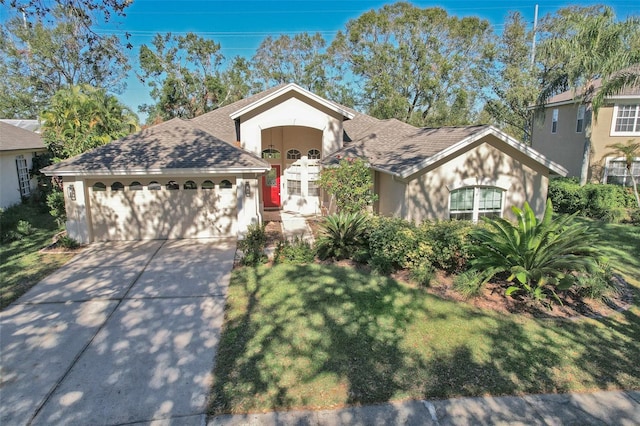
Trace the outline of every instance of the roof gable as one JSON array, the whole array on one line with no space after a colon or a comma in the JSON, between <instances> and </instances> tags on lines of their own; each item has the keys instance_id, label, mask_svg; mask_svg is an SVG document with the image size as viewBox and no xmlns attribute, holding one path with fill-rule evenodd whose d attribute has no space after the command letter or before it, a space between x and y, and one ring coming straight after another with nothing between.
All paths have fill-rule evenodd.
<instances>
[{"instance_id":1,"label":"roof gable","mask_svg":"<svg viewBox=\"0 0 640 426\"><path fill-rule=\"evenodd\" d=\"M0 121L0 151L27 150L45 150L46 147L40 134Z\"/></svg>"},{"instance_id":2,"label":"roof gable","mask_svg":"<svg viewBox=\"0 0 640 426\"><path fill-rule=\"evenodd\" d=\"M268 170L269 165L259 157L221 140L190 122L176 118L146 129L43 169L46 174L63 175L94 174L159 174L169 171L173 173L213 172L253 171L260 172Z\"/></svg>"},{"instance_id":3,"label":"roof gable","mask_svg":"<svg viewBox=\"0 0 640 426\"><path fill-rule=\"evenodd\" d=\"M294 93L302 97L310 100L321 105L326 108L336 113L341 115L346 119L351 119L355 115L343 107L327 100L311 92L304 89L296 84L291 83L280 87L268 94L236 110L230 114L231 119L235 120L243 116L280 97Z\"/></svg>"}]
</instances>

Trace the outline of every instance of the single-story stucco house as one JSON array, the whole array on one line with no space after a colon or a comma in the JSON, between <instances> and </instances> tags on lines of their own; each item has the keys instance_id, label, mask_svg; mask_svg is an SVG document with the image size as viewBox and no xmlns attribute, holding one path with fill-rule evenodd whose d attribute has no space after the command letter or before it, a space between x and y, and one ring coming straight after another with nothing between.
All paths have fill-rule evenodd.
<instances>
[{"instance_id":1,"label":"single-story stucco house","mask_svg":"<svg viewBox=\"0 0 640 426\"><path fill-rule=\"evenodd\" d=\"M373 173L374 191L380 196L373 209L378 213L413 220L459 218L476 220L483 215L509 215L511 206L528 201L539 215L544 210L549 173L567 174L564 168L491 126L446 127L434 129L414 127L396 120L379 120L322 98L294 84L281 85L189 120L173 119L44 169L45 174L63 178L68 220L68 235L79 241L154 239L229 236L242 236L251 223L260 222L266 209L282 209L303 214L319 214L328 200L317 185L321 168L349 157L365 157Z\"/></svg>"},{"instance_id":2,"label":"single-story stucco house","mask_svg":"<svg viewBox=\"0 0 640 426\"><path fill-rule=\"evenodd\" d=\"M22 127L34 128L33 123L37 120L0 120L0 208L5 208L18 203L23 199L30 196L36 185L36 181L31 177L30 172L34 156L38 153L46 152L47 149L40 134Z\"/></svg>"}]
</instances>

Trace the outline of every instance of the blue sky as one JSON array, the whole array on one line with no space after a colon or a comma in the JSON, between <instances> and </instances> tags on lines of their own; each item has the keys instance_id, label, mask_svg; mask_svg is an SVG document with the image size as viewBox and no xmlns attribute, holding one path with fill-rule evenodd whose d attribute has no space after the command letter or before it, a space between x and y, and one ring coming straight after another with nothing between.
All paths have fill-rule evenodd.
<instances>
[{"instance_id":1,"label":"blue sky","mask_svg":"<svg viewBox=\"0 0 640 426\"><path fill-rule=\"evenodd\" d=\"M221 44L225 56L228 60L237 55L251 57L262 39L268 35L293 34L297 32L321 32L329 42L338 30L344 29L346 23L371 9L377 9L390 2L367 0L290 0L286 1L248 0L135 0L126 10L126 18L117 17L110 25L99 28L100 32L116 32L122 36L126 31L132 34L130 41L134 48L129 51L133 68L137 69L137 54L141 44L149 44L154 34L159 32L185 33L190 31L215 40ZM506 1L486 0L482 1L446 0L437 2L429 1L412 1L416 5L422 7L443 7L449 14L459 16L479 16L491 22L498 33L502 30L504 19L510 10L518 10L532 26L536 0L527 1L517 0ZM119 97L137 112L138 105L151 101L148 95L148 89L138 82L132 70L128 79L126 92ZM640 7L638 1L619 0L615 2L608 2L614 9L619 20L631 15L640 15ZM572 3L594 4L599 2L583 1L565 2L564 1L537 1L540 17Z\"/></svg>"}]
</instances>

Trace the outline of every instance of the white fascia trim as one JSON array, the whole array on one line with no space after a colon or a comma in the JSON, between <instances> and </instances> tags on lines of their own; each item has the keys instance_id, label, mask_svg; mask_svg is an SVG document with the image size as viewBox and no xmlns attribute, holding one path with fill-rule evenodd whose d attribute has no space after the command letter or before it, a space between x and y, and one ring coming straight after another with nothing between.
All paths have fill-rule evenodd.
<instances>
[{"instance_id":1,"label":"white fascia trim","mask_svg":"<svg viewBox=\"0 0 640 426\"><path fill-rule=\"evenodd\" d=\"M564 167L550 160L535 150L519 142L493 126L490 126L485 130L470 136L429 158L425 160L421 163L413 167L402 172L399 176L404 179L437 162L463 149L482 138L491 134L495 136L510 146L521 152L537 162L547 167L554 172L562 176L566 176L568 172Z\"/></svg>"},{"instance_id":2,"label":"white fascia trim","mask_svg":"<svg viewBox=\"0 0 640 426\"><path fill-rule=\"evenodd\" d=\"M179 169L135 169L133 170L123 169L87 171L72 170L50 171L42 171L46 176L73 176L94 177L117 176L131 176L154 175L179 176L204 175L216 174L221 175L249 173L266 173L271 167L253 167L249 168L245 167L242 168L234 167L232 168L201 168Z\"/></svg>"},{"instance_id":3,"label":"white fascia trim","mask_svg":"<svg viewBox=\"0 0 640 426\"><path fill-rule=\"evenodd\" d=\"M335 104L293 83L291 83L265 97L230 114L230 117L235 120L250 111L261 106L282 95L290 91L294 91L320 104L337 113L341 114L348 119L354 118L354 114L339 107Z\"/></svg>"},{"instance_id":4,"label":"white fascia trim","mask_svg":"<svg viewBox=\"0 0 640 426\"><path fill-rule=\"evenodd\" d=\"M607 95L606 100L622 100L639 101L640 99L640 94L633 94L631 95L616 95L608 96Z\"/></svg>"}]
</instances>

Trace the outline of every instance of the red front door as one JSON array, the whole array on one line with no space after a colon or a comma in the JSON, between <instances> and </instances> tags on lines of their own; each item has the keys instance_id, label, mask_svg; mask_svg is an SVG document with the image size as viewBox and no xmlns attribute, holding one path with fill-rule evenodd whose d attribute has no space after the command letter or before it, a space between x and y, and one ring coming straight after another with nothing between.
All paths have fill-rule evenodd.
<instances>
[{"instance_id":1,"label":"red front door","mask_svg":"<svg viewBox=\"0 0 640 426\"><path fill-rule=\"evenodd\" d=\"M272 165L272 167L262 179L263 185L264 207L269 208L280 207L281 200L280 197L280 165Z\"/></svg>"}]
</instances>

